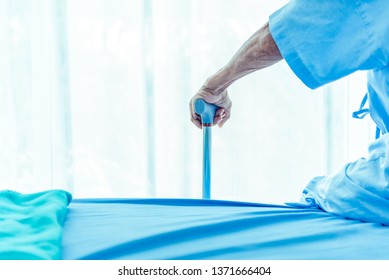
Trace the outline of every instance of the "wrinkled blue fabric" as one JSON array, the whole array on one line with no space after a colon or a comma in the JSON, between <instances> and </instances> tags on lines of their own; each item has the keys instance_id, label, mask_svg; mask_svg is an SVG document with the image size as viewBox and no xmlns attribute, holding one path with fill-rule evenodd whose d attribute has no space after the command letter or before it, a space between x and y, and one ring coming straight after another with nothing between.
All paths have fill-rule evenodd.
<instances>
[{"instance_id":1,"label":"wrinkled blue fabric","mask_svg":"<svg viewBox=\"0 0 389 280\"><path fill-rule=\"evenodd\" d=\"M135 260L197 260L201 259L238 260L260 259L281 260L297 259L301 260L380 259L389 260L389 227L374 223L365 223L336 216L315 208L301 208L255 203L245 203L226 201L182 199L76 199L69 206L69 213L64 226L63 239L63 258L73 260L83 259L96 260L120 259Z\"/></svg>"},{"instance_id":2,"label":"wrinkled blue fabric","mask_svg":"<svg viewBox=\"0 0 389 280\"><path fill-rule=\"evenodd\" d=\"M23 194L8 190L0 191L0 259L7 260L37 260L41 259L46 260L57 259L61 259L62 246L61 248L62 228L67 212L67 207L71 200L71 195L65 191L59 190L53 190L30 194Z\"/></svg>"},{"instance_id":3,"label":"wrinkled blue fabric","mask_svg":"<svg viewBox=\"0 0 389 280\"><path fill-rule=\"evenodd\" d=\"M348 164L335 175L315 178L311 181L303 192L302 201L308 205L321 208L334 214L365 221L389 224L389 177L388 155L389 147L387 134L389 126L389 8L387 0L325 0L292 0L285 6L273 14L269 20L271 32L280 51L290 67L301 80L310 88L316 88L341 78L359 70L368 70L368 82L367 89L370 115L385 136L370 145L368 159L363 158Z\"/></svg>"},{"instance_id":4,"label":"wrinkled blue fabric","mask_svg":"<svg viewBox=\"0 0 389 280\"><path fill-rule=\"evenodd\" d=\"M329 212L349 218L370 222L374 222L389 225L389 188L388 183L389 171L389 133L382 136L370 145L369 149L370 153L368 158L361 158L354 162L348 164L339 172L332 176L315 177L303 191L302 201L314 207L319 207Z\"/></svg>"}]
</instances>

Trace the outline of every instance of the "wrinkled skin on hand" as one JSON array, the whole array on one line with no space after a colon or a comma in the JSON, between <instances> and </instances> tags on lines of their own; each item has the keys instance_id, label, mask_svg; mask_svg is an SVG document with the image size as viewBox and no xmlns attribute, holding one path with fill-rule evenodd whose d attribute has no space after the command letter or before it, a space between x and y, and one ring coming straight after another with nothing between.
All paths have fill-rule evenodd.
<instances>
[{"instance_id":1,"label":"wrinkled skin on hand","mask_svg":"<svg viewBox=\"0 0 389 280\"><path fill-rule=\"evenodd\" d=\"M215 105L219 107L214 118L214 123L222 127L230 117L232 104L227 92L227 88L235 81L253 72L270 66L283 59L281 54L271 34L269 27L268 22L250 37L237 52L227 64L216 73L207 79L207 80L197 93L191 99L189 108L191 120L197 127L202 128L200 116L195 113L194 108L194 101L201 98L207 102Z\"/></svg>"},{"instance_id":2,"label":"wrinkled skin on hand","mask_svg":"<svg viewBox=\"0 0 389 280\"><path fill-rule=\"evenodd\" d=\"M195 113L194 108L194 102L198 99L202 99L209 103L213 104L219 107L215 114L214 125L219 125L217 126L222 127L225 123L231 116L231 111L232 103L228 95L227 89L217 95L210 90L203 86L192 98L189 105L191 120L198 128L202 129L201 119L199 115Z\"/></svg>"}]
</instances>

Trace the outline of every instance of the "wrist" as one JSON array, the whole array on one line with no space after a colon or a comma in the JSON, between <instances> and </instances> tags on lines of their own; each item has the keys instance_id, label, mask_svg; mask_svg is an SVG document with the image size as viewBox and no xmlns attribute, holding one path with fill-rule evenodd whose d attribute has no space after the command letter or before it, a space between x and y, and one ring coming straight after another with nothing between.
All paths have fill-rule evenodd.
<instances>
[{"instance_id":1,"label":"wrist","mask_svg":"<svg viewBox=\"0 0 389 280\"><path fill-rule=\"evenodd\" d=\"M227 69L223 68L208 78L202 87L202 89L214 95L219 95L223 93L226 89L230 83L229 78L229 72Z\"/></svg>"}]
</instances>

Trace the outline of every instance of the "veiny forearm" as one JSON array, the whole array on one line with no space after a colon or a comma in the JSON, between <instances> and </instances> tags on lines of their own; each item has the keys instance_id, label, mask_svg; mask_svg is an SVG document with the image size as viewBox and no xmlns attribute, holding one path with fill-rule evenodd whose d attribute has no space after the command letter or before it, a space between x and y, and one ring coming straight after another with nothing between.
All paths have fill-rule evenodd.
<instances>
[{"instance_id":1,"label":"veiny forearm","mask_svg":"<svg viewBox=\"0 0 389 280\"><path fill-rule=\"evenodd\" d=\"M246 75L258 70L268 67L281 60L282 60L282 56L270 32L268 22L262 28L252 35L225 66L207 80L203 87L204 90L213 94L218 94L222 92L235 81Z\"/></svg>"}]
</instances>

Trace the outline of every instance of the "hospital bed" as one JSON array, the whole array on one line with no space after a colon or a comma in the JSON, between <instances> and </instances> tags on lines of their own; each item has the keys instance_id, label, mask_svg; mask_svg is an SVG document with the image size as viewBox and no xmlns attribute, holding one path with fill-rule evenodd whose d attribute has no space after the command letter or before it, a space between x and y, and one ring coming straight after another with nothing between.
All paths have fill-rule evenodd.
<instances>
[{"instance_id":1,"label":"hospital bed","mask_svg":"<svg viewBox=\"0 0 389 280\"><path fill-rule=\"evenodd\" d=\"M62 250L62 259L159 259L181 260L212 259L229 259L238 260L242 259L305 260L329 259L333 260L348 259L389 259L389 227L376 223L368 223L347 219L327 213L319 209L303 208L281 205L260 204L228 201L185 199L80 199L70 203L63 231Z\"/></svg>"},{"instance_id":2,"label":"hospital bed","mask_svg":"<svg viewBox=\"0 0 389 280\"><path fill-rule=\"evenodd\" d=\"M71 199L71 195L62 190L51 190L43 192L30 194L22 194L11 191L0 191L0 259L34 259L101 260L135 259L140 260L189 260L226 259L239 260L265 259L282 260L323 260L361 259L374 260L378 259L385 260L389 259L389 227L378 223L371 223L348 219L325 212L317 208L305 208L297 206L277 205L231 201L192 199Z\"/></svg>"}]
</instances>

